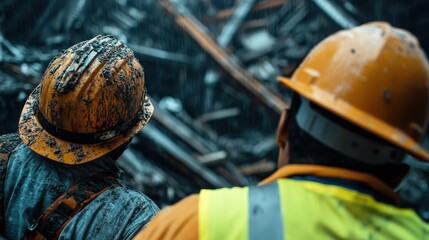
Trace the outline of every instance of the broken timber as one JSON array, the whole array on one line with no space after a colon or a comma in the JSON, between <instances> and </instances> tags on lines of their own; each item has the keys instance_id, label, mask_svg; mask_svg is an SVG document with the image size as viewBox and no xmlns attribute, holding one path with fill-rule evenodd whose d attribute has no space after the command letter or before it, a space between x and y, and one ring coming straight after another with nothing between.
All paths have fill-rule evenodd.
<instances>
[{"instance_id":1,"label":"broken timber","mask_svg":"<svg viewBox=\"0 0 429 240\"><path fill-rule=\"evenodd\" d=\"M232 186L227 181L217 175L212 171L206 167L199 163L199 161L192 155L187 152L168 137L157 128L149 124L145 127L144 131L139 132L137 136L140 138L146 139L151 142L155 143L152 149L146 148L148 154L151 150L157 152L157 154L162 153L164 159L170 162L171 165L178 169L182 170L182 172L190 177L199 183L200 187L203 186L203 187L208 186L215 188L225 187ZM144 140L143 140L143 142L149 142Z\"/></svg>"},{"instance_id":2,"label":"broken timber","mask_svg":"<svg viewBox=\"0 0 429 240\"><path fill-rule=\"evenodd\" d=\"M313 0L312 2L318 7L329 17L339 26L343 28L350 28L359 25L357 21L347 14L339 7L332 1L328 0Z\"/></svg>"},{"instance_id":3,"label":"broken timber","mask_svg":"<svg viewBox=\"0 0 429 240\"><path fill-rule=\"evenodd\" d=\"M279 7L287 3L289 1L287 0L267 0L258 3L252 7L251 12L253 13L261 11L274 9ZM233 13L234 9L233 8L229 8L220 11L216 13L216 15L212 16L214 17L210 16L204 18L203 22L216 21L223 21L229 18Z\"/></svg>"},{"instance_id":4,"label":"broken timber","mask_svg":"<svg viewBox=\"0 0 429 240\"><path fill-rule=\"evenodd\" d=\"M234 11L231 17L228 22L224 26L221 32L216 39L218 44L220 48L226 48L231 42L237 31L242 24L244 20L254 5L257 0L249 0L245 1L241 1L234 7ZM214 90L214 85L219 81L220 75L216 73L215 69L211 69L206 72L204 77L204 81L208 87L206 95L205 110L211 110L212 102L215 95Z\"/></svg>"},{"instance_id":5,"label":"broken timber","mask_svg":"<svg viewBox=\"0 0 429 240\"><path fill-rule=\"evenodd\" d=\"M246 185L247 181L244 177L238 170L235 165L230 162L227 158L227 153L218 147L217 144L206 139L201 136L190 127L189 127L167 111L164 111L162 108L158 107L158 103L153 99L152 102L156 110L153 115L153 119L159 123L168 130L168 131L176 136L198 153L198 156L192 159L206 166L213 166L214 170L223 175L227 180L236 185ZM181 155L173 154L176 155L175 159L181 160ZM223 174L226 172L230 174Z\"/></svg>"},{"instance_id":6,"label":"broken timber","mask_svg":"<svg viewBox=\"0 0 429 240\"><path fill-rule=\"evenodd\" d=\"M217 41L220 47L224 48L228 46L231 41L242 23L252 8L256 1L257 0L249 0L245 1L241 1L237 4L231 17L227 23L225 25L222 30L222 31L217 38Z\"/></svg>"},{"instance_id":7,"label":"broken timber","mask_svg":"<svg viewBox=\"0 0 429 240\"><path fill-rule=\"evenodd\" d=\"M237 59L225 49L219 46L211 35L208 29L193 16L185 6L179 4L175 1L167 0L159 0L159 2L168 13L173 16L176 23L179 27L187 33L210 55L214 58L217 62L238 84L242 86L258 99L258 100L273 113L280 114L282 110L288 108L288 104L278 95L264 86L261 82L249 74L245 69L241 67Z\"/></svg>"}]
</instances>

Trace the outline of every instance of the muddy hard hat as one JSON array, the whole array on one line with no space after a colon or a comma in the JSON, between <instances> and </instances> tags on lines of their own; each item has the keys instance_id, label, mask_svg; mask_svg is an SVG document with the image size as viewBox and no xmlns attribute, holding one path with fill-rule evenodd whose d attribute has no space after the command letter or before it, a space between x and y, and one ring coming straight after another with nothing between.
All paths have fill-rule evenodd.
<instances>
[{"instance_id":1,"label":"muddy hard hat","mask_svg":"<svg viewBox=\"0 0 429 240\"><path fill-rule=\"evenodd\" d=\"M428 60L419 46L418 40L410 33L401 29L395 28L384 22L373 22L333 34L314 47L296 71L291 78L279 77L280 83L296 92L307 99L348 121L378 136L423 161L429 161L429 154L419 143L422 139L428 124L429 98L429 71Z\"/></svg>"},{"instance_id":2,"label":"muddy hard hat","mask_svg":"<svg viewBox=\"0 0 429 240\"><path fill-rule=\"evenodd\" d=\"M146 125L152 115L154 109L146 93L143 69L131 50L122 42L110 36L98 36L90 40L79 43L61 52L51 61L44 74L41 82L29 96L22 111L19 124L19 134L24 143L37 153L49 159L67 164L79 164L91 161L105 155L130 139Z\"/></svg>"}]
</instances>

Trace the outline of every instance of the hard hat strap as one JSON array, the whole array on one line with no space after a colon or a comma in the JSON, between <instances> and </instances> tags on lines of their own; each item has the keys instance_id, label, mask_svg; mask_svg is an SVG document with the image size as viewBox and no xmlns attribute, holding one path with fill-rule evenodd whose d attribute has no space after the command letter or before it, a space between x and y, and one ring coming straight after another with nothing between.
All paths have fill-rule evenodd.
<instances>
[{"instance_id":1,"label":"hard hat strap","mask_svg":"<svg viewBox=\"0 0 429 240\"><path fill-rule=\"evenodd\" d=\"M299 127L321 143L326 146L333 149L338 152L343 154L348 157L364 162L374 164L382 164L390 162L398 163L403 160L404 152L399 149L392 146L371 140L349 130L332 121L321 114L310 106L310 102L306 98L301 98L301 103L296 118Z\"/></svg>"},{"instance_id":2,"label":"hard hat strap","mask_svg":"<svg viewBox=\"0 0 429 240\"><path fill-rule=\"evenodd\" d=\"M121 134L125 134L139 122L144 114L144 107L142 107L136 115L131 120L126 123L114 127L106 130L94 133L80 133L72 132L59 128L52 124L46 119L38 108L36 108L36 116L39 122L43 129L53 136L66 141L75 143L86 144L91 144L103 142L111 139Z\"/></svg>"}]
</instances>

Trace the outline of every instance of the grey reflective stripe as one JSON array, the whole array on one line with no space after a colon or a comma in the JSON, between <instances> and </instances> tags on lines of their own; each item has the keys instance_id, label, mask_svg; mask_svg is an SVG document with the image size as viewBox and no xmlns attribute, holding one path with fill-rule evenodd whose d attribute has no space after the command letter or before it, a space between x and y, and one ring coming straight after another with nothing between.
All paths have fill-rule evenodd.
<instances>
[{"instance_id":1,"label":"grey reflective stripe","mask_svg":"<svg viewBox=\"0 0 429 240\"><path fill-rule=\"evenodd\" d=\"M249 240L257 240L262 239L279 240L283 239L283 224L278 184L277 182L259 187L249 187L249 223L248 227L249 235Z\"/></svg>"}]
</instances>

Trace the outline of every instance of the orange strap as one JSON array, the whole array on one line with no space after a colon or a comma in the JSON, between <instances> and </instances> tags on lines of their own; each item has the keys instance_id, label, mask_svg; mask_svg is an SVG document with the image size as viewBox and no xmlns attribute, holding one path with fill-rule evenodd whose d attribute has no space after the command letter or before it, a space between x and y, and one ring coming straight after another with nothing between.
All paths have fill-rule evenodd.
<instances>
[{"instance_id":1,"label":"orange strap","mask_svg":"<svg viewBox=\"0 0 429 240\"><path fill-rule=\"evenodd\" d=\"M289 164L279 169L274 173L270 176L258 184L261 185L267 184L281 178L285 178L296 175L312 175L320 177L332 177L345 179L362 182L378 192L391 199L398 205L400 201L398 195L385 183L374 176L366 173L354 171L347 169L317 165L303 164Z\"/></svg>"},{"instance_id":2,"label":"orange strap","mask_svg":"<svg viewBox=\"0 0 429 240\"><path fill-rule=\"evenodd\" d=\"M72 186L49 207L45 211L28 229L22 238L23 239L57 239L65 226L75 215L94 199L99 195L108 189L114 187L121 185L118 179L105 172L103 172L91 176L78 182Z\"/></svg>"}]
</instances>

